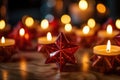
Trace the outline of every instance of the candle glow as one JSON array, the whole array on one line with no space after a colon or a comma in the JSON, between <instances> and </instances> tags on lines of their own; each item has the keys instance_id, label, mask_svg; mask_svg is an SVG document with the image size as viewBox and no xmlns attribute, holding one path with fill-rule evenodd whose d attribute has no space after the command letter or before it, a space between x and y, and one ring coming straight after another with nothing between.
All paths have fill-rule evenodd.
<instances>
[{"instance_id":1,"label":"candle glow","mask_svg":"<svg viewBox=\"0 0 120 80\"><path fill-rule=\"evenodd\" d=\"M5 37L2 36L1 41L2 44L6 43L5 42Z\"/></svg>"},{"instance_id":2,"label":"candle glow","mask_svg":"<svg viewBox=\"0 0 120 80\"><path fill-rule=\"evenodd\" d=\"M34 23L34 21L32 17L27 17L25 20L25 24L27 27L31 27Z\"/></svg>"},{"instance_id":3,"label":"candle glow","mask_svg":"<svg viewBox=\"0 0 120 80\"><path fill-rule=\"evenodd\" d=\"M47 40L50 41L52 40L52 36L50 32L48 32L47 35Z\"/></svg>"},{"instance_id":4,"label":"candle glow","mask_svg":"<svg viewBox=\"0 0 120 80\"><path fill-rule=\"evenodd\" d=\"M112 27L113 26L109 25L107 27L107 34L112 34Z\"/></svg>"},{"instance_id":5,"label":"candle glow","mask_svg":"<svg viewBox=\"0 0 120 80\"><path fill-rule=\"evenodd\" d=\"M116 26L119 30L120 28L120 19L117 19L115 23Z\"/></svg>"},{"instance_id":6,"label":"candle glow","mask_svg":"<svg viewBox=\"0 0 120 80\"><path fill-rule=\"evenodd\" d=\"M91 29L87 26L85 26L82 31L84 34L88 34L90 30Z\"/></svg>"},{"instance_id":7,"label":"candle glow","mask_svg":"<svg viewBox=\"0 0 120 80\"><path fill-rule=\"evenodd\" d=\"M26 35L25 34L25 32L24 28L21 28L19 31L19 35L22 36Z\"/></svg>"},{"instance_id":8,"label":"candle glow","mask_svg":"<svg viewBox=\"0 0 120 80\"><path fill-rule=\"evenodd\" d=\"M104 4L100 3L96 5L98 6L96 7L98 12L103 14L104 13L106 12L106 8Z\"/></svg>"},{"instance_id":9,"label":"candle glow","mask_svg":"<svg viewBox=\"0 0 120 80\"><path fill-rule=\"evenodd\" d=\"M110 52L111 47L111 43L110 40L108 40L106 50L108 52Z\"/></svg>"},{"instance_id":10,"label":"candle glow","mask_svg":"<svg viewBox=\"0 0 120 80\"><path fill-rule=\"evenodd\" d=\"M64 27L66 32L71 32L72 30L72 25L70 24L66 24L65 27Z\"/></svg>"},{"instance_id":11,"label":"candle glow","mask_svg":"<svg viewBox=\"0 0 120 80\"><path fill-rule=\"evenodd\" d=\"M79 3L79 8L82 10L86 10L88 8L88 4L86 0L80 0Z\"/></svg>"},{"instance_id":12,"label":"candle glow","mask_svg":"<svg viewBox=\"0 0 120 80\"><path fill-rule=\"evenodd\" d=\"M0 29L4 29L6 24L5 25L5 21L4 20L0 20Z\"/></svg>"},{"instance_id":13,"label":"candle glow","mask_svg":"<svg viewBox=\"0 0 120 80\"><path fill-rule=\"evenodd\" d=\"M69 15L65 14L61 17L61 22L65 24L67 24L71 22L71 17Z\"/></svg>"},{"instance_id":14,"label":"candle glow","mask_svg":"<svg viewBox=\"0 0 120 80\"><path fill-rule=\"evenodd\" d=\"M89 57L88 53L84 53L83 57L82 58L82 69L84 72L88 71L89 67L88 61L89 63Z\"/></svg>"},{"instance_id":15,"label":"candle glow","mask_svg":"<svg viewBox=\"0 0 120 80\"><path fill-rule=\"evenodd\" d=\"M47 19L43 19L41 22L41 28L43 29L47 29L49 25L49 23Z\"/></svg>"},{"instance_id":16,"label":"candle glow","mask_svg":"<svg viewBox=\"0 0 120 80\"><path fill-rule=\"evenodd\" d=\"M87 24L90 28L94 28L96 24L95 20L92 18L90 18L87 23Z\"/></svg>"},{"instance_id":17,"label":"candle glow","mask_svg":"<svg viewBox=\"0 0 120 80\"><path fill-rule=\"evenodd\" d=\"M8 71L4 70L3 69L2 74L3 80L8 80Z\"/></svg>"}]
</instances>

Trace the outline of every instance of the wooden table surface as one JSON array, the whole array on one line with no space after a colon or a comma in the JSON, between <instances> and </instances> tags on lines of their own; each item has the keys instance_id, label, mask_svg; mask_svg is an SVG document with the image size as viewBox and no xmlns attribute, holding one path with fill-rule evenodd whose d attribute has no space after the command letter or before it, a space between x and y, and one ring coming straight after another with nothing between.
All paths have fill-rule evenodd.
<instances>
[{"instance_id":1,"label":"wooden table surface","mask_svg":"<svg viewBox=\"0 0 120 80\"><path fill-rule=\"evenodd\" d=\"M83 55L86 54L90 56L91 55L91 51L89 50L78 50L78 51L75 55L76 58L78 62L79 67L78 65L77 67L73 65L73 66L67 68L66 71L62 72L59 72L59 68L58 70L57 67L55 63L49 64L44 64L45 60L45 58L42 53L34 52L35 51L31 52L20 52L16 54L13 56L11 61L9 62L4 63L0 63L0 80L120 80L120 75L116 74L105 74L97 72L94 71L89 69L89 66L88 67L87 66L88 70L84 71L82 67L83 66L82 61ZM88 65L90 64L87 62Z\"/></svg>"}]
</instances>

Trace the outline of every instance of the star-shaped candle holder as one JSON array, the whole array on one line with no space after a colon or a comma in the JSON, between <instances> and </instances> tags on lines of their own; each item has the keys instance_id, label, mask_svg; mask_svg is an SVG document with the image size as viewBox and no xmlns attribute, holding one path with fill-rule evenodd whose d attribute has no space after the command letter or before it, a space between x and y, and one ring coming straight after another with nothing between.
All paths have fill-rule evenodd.
<instances>
[{"instance_id":1,"label":"star-shaped candle holder","mask_svg":"<svg viewBox=\"0 0 120 80\"><path fill-rule=\"evenodd\" d=\"M60 33L57 38L55 42L55 43L50 44L46 45L47 50L48 54L48 57L45 63L47 64L50 63L56 63L58 67L60 70L61 71L62 71L66 64L67 63L75 64L76 61L75 60L74 53L78 50L79 46L75 44L68 41L66 37L63 33Z\"/></svg>"}]
</instances>

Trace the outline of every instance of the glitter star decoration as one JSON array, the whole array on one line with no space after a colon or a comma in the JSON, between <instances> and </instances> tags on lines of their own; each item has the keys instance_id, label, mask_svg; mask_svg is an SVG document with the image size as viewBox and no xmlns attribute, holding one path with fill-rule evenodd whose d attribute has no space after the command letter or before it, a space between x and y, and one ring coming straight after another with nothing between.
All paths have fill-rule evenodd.
<instances>
[{"instance_id":1,"label":"glitter star decoration","mask_svg":"<svg viewBox=\"0 0 120 80\"><path fill-rule=\"evenodd\" d=\"M46 61L46 65L48 63L56 63L58 66L61 72L63 69L63 68L67 62L68 63L75 64L75 60L74 53L78 50L79 46L75 44L68 41L66 37L63 33L60 33L58 36L58 37L55 42L56 43L50 44L49 44L45 47L47 47L47 51L49 56Z\"/></svg>"}]
</instances>

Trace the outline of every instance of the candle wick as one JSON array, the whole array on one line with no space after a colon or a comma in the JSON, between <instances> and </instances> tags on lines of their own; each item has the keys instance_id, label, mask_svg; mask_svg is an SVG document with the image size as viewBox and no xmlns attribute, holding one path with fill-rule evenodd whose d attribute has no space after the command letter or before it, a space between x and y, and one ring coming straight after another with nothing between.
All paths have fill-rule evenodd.
<instances>
[{"instance_id":1,"label":"candle wick","mask_svg":"<svg viewBox=\"0 0 120 80\"><path fill-rule=\"evenodd\" d=\"M110 49L105 50L108 52L110 52Z\"/></svg>"}]
</instances>

